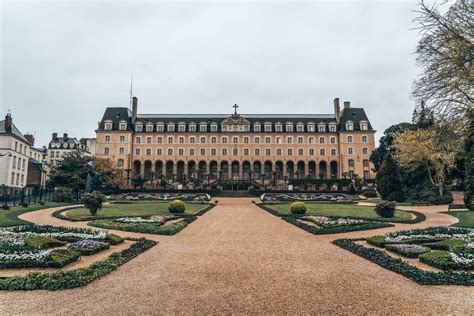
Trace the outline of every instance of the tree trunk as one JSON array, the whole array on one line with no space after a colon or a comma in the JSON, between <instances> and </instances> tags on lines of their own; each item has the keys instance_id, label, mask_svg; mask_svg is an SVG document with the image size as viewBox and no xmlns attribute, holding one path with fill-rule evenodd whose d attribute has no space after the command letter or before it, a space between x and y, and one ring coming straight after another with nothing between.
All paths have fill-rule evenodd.
<instances>
[{"instance_id":1,"label":"tree trunk","mask_svg":"<svg viewBox=\"0 0 474 316\"><path fill-rule=\"evenodd\" d=\"M438 185L439 192L439 196L442 197L444 196L444 192L443 188L444 188L443 182L440 182Z\"/></svg>"}]
</instances>

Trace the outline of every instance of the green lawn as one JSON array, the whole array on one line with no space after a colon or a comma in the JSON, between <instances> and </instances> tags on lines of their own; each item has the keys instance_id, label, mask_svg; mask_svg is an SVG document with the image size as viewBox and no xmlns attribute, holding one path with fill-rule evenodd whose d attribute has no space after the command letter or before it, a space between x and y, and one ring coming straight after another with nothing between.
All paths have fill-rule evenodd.
<instances>
[{"instance_id":1,"label":"green lawn","mask_svg":"<svg viewBox=\"0 0 474 316\"><path fill-rule=\"evenodd\" d=\"M429 205L429 203L424 201L419 201L418 203L408 202L395 202L396 205L401 206L415 206L419 205L423 206L425 205ZM364 202L378 204L385 201L379 198L370 198L370 199L362 201L360 202Z\"/></svg>"},{"instance_id":2,"label":"green lawn","mask_svg":"<svg viewBox=\"0 0 474 316\"><path fill-rule=\"evenodd\" d=\"M57 203L51 202L53 203L47 203L44 205L37 204L33 204L26 208L19 206L11 207L10 210L0 210L0 227L4 227L22 225L31 224L30 222L19 219L18 216L22 215L22 214L42 209L57 207L61 206L70 205L67 203Z\"/></svg>"},{"instance_id":3,"label":"green lawn","mask_svg":"<svg viewBox=\"0 0 474 316\"><path fill-rule=\"evenodd\" d=\"M374 210L374 207L370 206L362 206L351 204L335 204L327 203L305 202L307 208L306 215L336 216L366 219L381 220L390 220L385 218L381 218ZM290 207L291 203L286 203L282 204L266 204L266 206L276 211L282 215L290 214ZM397 210L394 219L405 221L408 221L412 219L412 214L408 212Z\"/></svg>"},{"instance_id":4,"label":"green lawn","mask_svg":"<svg viewBox=\"0 0 474 316\"><path fill-rule=\"evenodd\" d=\"M470 228L474 228L474 212L470 211L451 211L445 213L455 217L458 218L459 222L451 226Z\"/></svg>"},{"instance_id":5,"label":"green lawn","mask_svg":"<svg viewBox=\"0 0 474 316\"><path fill-rule=\"evenodd\" d=\"M134 202L127 204L110 204L104 205L102 210L99 211L97 215L101 217L109 217L132 216L143 217L157 215L169 215L168 206L169 202L145 201L141 201L139 202ZM66 214L68 217L79 218L85 219L92 218L88 209L84 208L71 209ZM186 209L185 214L193 214L209 205L207 204L186 203Z\"/></svg>"}]
</instances>

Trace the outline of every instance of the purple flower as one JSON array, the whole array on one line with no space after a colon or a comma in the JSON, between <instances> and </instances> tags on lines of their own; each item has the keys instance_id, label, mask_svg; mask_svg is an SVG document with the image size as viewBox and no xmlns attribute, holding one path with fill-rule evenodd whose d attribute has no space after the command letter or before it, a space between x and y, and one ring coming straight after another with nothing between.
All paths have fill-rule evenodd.
<instances>
[{"instance_id":1,"label":"purple flower","mask_svg":"<svg viewBox=\"0 0 474 316\"><path fill-rule=\"evenodd\" d=\"M420 253L425 252L429 249L426 247L415 244L398 244L394 246L399 250L407 252L416 253Z\"/></svg>"},{"instance_id":2,"label":"purple flower","mask_svg":"<svg viewBox=\"0 0 474 316\"><path fill-rule=\"evenodd\" d=\"M82 250L86 250L95 249L101 247L105 245L105 243L93 240L81 240L71 244L70 247L73 249Z\"/></svg>"}]
</instances>

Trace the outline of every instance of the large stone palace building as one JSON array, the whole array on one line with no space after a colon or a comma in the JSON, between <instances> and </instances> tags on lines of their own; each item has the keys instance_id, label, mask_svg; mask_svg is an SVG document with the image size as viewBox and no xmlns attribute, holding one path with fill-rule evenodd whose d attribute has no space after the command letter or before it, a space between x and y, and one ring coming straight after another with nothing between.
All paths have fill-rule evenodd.
<instances>
[{"instance_id":1,"label":"large stone palace building","mask_svg":"<svg viewBox=\"0 0 474 316\"><path fill-rule=\"evenodd\" d=\"M334 110L332 114L239 114L235 105L233 115L217 114L138 114L138 99L134 96L131 110L125 107L111 107L107 108L97 130L97 148L96 157L101 158L110 158L126 171L128 181L136 177L173 179L178 183L184 183L188 180L219 181L235 181L272 180L280 183L289 179L336 179L357 177L371 179L374 175L369 158L375 146L375 133L363 108L352 108L349 102L345 102L341 111L338 97L334 101Z\"/></svg>"}]
</instances>

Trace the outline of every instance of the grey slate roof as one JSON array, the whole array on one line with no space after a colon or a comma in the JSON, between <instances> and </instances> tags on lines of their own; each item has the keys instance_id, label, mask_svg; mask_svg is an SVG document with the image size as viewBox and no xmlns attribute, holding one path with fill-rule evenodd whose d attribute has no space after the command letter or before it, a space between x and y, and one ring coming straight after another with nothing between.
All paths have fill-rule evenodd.
<instances>
[{"instance_id":1,"label":"grey slate roof","mask_svg":"<svg viewBox=\"0 0 474 316\"><path fill-rule=\"evenodd\" d=\"M141 122L144 126L148 123L154 124L154 131L156 131L156 123L161 122L165 123L165 131L167 123L172 122L176 124L181 123L186 123L186 131L188 131L188 124L193 122L199 125L201 122L205 122L209 125L208 130L211 123L218 123L218 131L221 131L220 123L225 119L231 116L231 114L137 114L137 121L132 123L131 116L131 112L128 108L122 107L111 107L107 108L97 130L104 130L104 121L112 121L112 130L118 130L120 121L125 120L127 123L127 130L134 130L136 122ZM336 122L335 114L240 114L240 116L248 120L251 124L250 131L253 131L253 124L258 122L260 123L271 122L273 126L277 123L282 123L284 126L286 122L291 122L294 124L301 122L305 125L305 132L307 127L306 124L312 122L316 124L323 122L324 123ZM364 120L368 120L363 108L348 108L341 111L341 120L337 130L345 130L345 121L350 120L354 122L354 131L359 129L358 122ZM369 121L369 130L373 129ZM178 130L176 125L175 131Z\"/></svg>"},{"instance_id":2,"label":"grey slate roof","mask_svg":"<svg viewBox=\"0 0 474 316\"><path fill-rule=\"evenodd\" d=\"M5 120L1 120L3 121L0 121L0 134L11 135L12 135L29 144L29 142L20 131L13 122L11 128L5 129Z\"/></svg>"}]
</instances>

